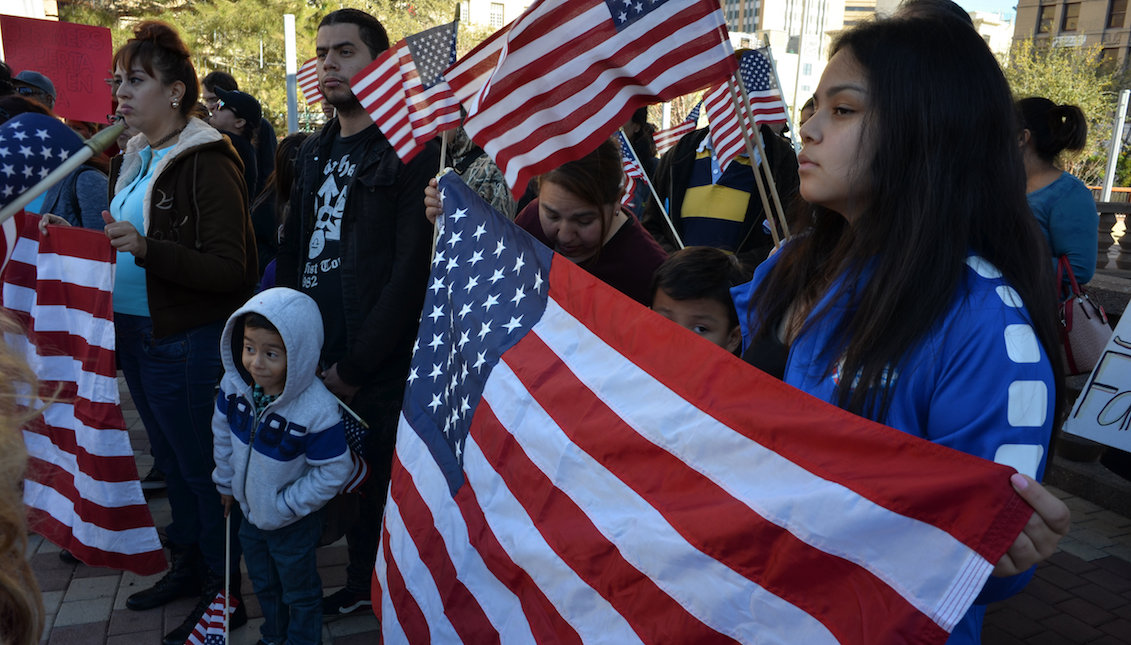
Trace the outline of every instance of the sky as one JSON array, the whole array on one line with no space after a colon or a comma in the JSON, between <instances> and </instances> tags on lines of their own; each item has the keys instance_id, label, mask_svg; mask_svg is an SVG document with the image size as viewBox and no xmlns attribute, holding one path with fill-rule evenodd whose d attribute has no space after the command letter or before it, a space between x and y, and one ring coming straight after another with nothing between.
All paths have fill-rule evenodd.
<instances>
[{"instance_id":1,"label":"sky","mask_svg":"<svg viewBox=\"0 0 1131 645\"><path fill-rule=\"evenodd\" d=\"M1007 14L1012 14L1016 13L1014 8L1017 4L1017 0L955 0L955 2L968 11L973 11L977 10L986 11L991 11L997 13L1005 12Z\"/></svg>"}]
</instances>

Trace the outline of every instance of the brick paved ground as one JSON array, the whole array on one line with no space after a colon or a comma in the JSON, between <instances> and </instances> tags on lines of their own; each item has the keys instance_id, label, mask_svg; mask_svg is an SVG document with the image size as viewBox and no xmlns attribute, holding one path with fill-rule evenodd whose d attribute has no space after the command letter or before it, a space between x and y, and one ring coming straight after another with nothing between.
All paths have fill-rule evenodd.
<instances>
[{"instance_id":1,"label":"brick paved ground","mask_svg":"<svg viewBox=\"0 0 1131 645\"><path fill-rule=\"evenodd\" d=\"M1059 552L1040 566L1034 579L1021 594L989 608L983 635L986 645L1052 645L1086 643L1099 645L1131 643L1131 519L1104 509L1084 499L1059 493L1072 510L1073 523L1070 535L1061 542Z\"/></svg>"},{"instance_id":2,"label":"brick paved ground","mask_svg":"<svg viewBox=\"0 0 1131 645\"><path fill-rule=\"evenodd\" d=\"M1061 542L1059 552L1039 567L1035 578L1022 594L989 608L984 633L985 645L1131 644L1131 519L1055 489L1073 511L1072 533ZM66 564L58 559L58 548L34 535L28 551L43 595L47 613L47 628L42 643L53 645L156 645L164 634L180 622L196 602L188 598L162 608L141 612L126 610L125 597L147 586L161 576L143 577L102 568ZM377 619L366 611L325 622L322 636L326 645L354 645L379 642ZM345 544L340 542L318 551L319 570L327 593L344 585ZM147 472L151 463L144 431L123 388L123 406L141 475ZM245 574L243 587L251 621L232 633L232 645L253 645L257 640L261 614ZM168 523L168 505L162 496L149 500L158 527Z\"/></svg>"}]
</instances>

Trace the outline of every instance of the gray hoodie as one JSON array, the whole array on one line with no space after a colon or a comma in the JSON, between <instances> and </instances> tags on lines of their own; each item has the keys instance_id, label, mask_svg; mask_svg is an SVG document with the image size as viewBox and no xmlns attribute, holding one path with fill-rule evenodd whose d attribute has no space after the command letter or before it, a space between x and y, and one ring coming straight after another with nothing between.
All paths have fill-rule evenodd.
<instances>
[{"instance_id":1,"label":"gray hoodie","mask_svg":"<svg viewBox=\"0 0 1131 645\"><path fill-rule=\"evenodd\" d=\"M229 318L221 338L220 350L225 372L217 399L213 422L215 469L212 476L221 494L234 495L248 521L264 531L284 527L318 510L337 494L353 469L338 403L315 374L323 340L321 316L313 299L293 289L278 287L256 294ZM252 396L253 381L242 365L243 315L253 311L264 316L279 330L287 352L287 374L283 392L256 417Z\"/></svg>"}]
</instances>

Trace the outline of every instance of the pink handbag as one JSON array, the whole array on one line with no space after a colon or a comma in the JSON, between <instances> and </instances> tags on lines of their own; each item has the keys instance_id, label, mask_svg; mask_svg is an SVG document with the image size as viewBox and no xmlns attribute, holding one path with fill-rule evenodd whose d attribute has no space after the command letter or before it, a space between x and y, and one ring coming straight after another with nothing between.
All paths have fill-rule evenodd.
<instances>
[{"instance_id":1,"label":"pink handbag","mask_svg":"<svg viewBox=\"0 0 1131 645\"><path fill-rule=\"evenodd\" d=\"M1066 256L1061 255L1058 260L1057 276L1060 330L1063 349L1062 356L1067 376L1090 373L1101 356L1113 332L1103 308L1092 301L1088 294L1079 286ZM1063 285L1063 276L1066 272L1069 279L1069 285Z\"/></svg>"}]
</instances>

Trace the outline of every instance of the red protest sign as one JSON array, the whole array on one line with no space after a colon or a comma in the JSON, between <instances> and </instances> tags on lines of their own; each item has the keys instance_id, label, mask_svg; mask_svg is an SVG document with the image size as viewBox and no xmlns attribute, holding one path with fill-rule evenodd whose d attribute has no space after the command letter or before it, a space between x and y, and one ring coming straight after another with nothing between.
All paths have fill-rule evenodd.
<instances>
[{"instance_id":1,"label":"red protest sign","mask_svg":"<svg viewBox=\"0 0 1131 645\"><path fill-rule=\"evenodd\" d=\"M105 83L111 62L112 48L110 32L108 28L4 15L0 19L0 38L3 44L5 62L12 68L13 74L26 70L38 71L51 79L55 86L57 94L54 112L61 117L85 121L104 122L112 107L110 87Z\"/></svg>"}]
</instances>

